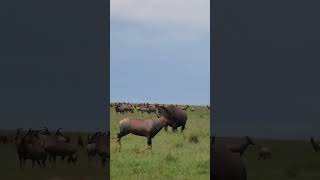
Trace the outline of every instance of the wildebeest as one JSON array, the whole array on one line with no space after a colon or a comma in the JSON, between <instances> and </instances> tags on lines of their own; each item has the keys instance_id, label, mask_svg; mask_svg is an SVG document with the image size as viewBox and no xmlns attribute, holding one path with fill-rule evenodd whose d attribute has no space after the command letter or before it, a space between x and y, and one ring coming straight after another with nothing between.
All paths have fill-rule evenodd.
<instances>
[{"instance_id":1,"label":"wildebeest","mask_svg":"<svg viewBox=\"0 0 320 180\"><path fill-rule=\"evenodd\" d=\"M45 147L46 153L47 151L49 155L51 160L53 160L53 165L55 166L57 156L60 156L63 161L66 156L69 164L70 163L72 162L74 165L77 161L77 156L78 150L76 145L74 144L64 142L56 141L55 143L47 145Z\"/></svg>"},{"instance_id":2,"label":"wildebeest","mask_svg":"<svg viewBox=\"0 0 320 180\"><path fill-rule=\"evenodd\" d=\"M109 131L108 133L97 132L91 136L92 137L88 136L88 143L87 148L88 160L91 161L91 159L97 155L99 155L101 159L102 164L105 165L107 161L107 158L110 157L109 146L109 139L110 135Z\"/></svg>"},{"instance_id":3,"label":"wildebeest","mask_svg":"<svg viewBox=\"0 0 320 180\"><path fill-rule=\"evenodd\" d=\"M16 139L15 137L16 143L17 152L19 159L20 163L20 167L22 170L25 165L27 159L33 160L32 161L32 167L34 167L34 163L37 162L40 167L41 165L41 161L43 167L45 166L48 154L45 150L41 145L39 140L38 139L36 134L33 134L33 132L31 129L24 135L22 135L20 130L17 130Z\"/></svg>"},{"instance_id":4,"label":"wildebeest","mask_svg":"<svg viewBox=\"0 0 320 180\"><path fill-rule=\"evenodd\" d=\"M187 115L185 111L180 109L173 105L171 105L165 108L170 112L170 120L168 124L166 126L165 124L164 130L167 131L167 127L169 126L172 127L172 131L175 132L176 132L178 127L181 127L181 131L182 133L185 128L185 127L187 120Z\"/></svg>"},{"instance_id":5,"label":"wildebeest","mask_svg":"<svg viewBox=\"0 0 320 180\"><path fill-rule=\"evenodd\" d=\"M237 146L235 145L229 145L228 148L230 150L234 153L239 153L241 157L245 151L248 147L250 145L255 145L253 141L247 136L245 137L246 141L246 142L242 144Z\"/></svg>"},{"instance_id":6,"label":"wildebeest","mask_svg":"<svg viewBox=\"0 0 320 180\"><path fill-rule=\"evenodd\" d=\"M262 159L266 160L264 159L271 159L271 152L269 148L267 147L261 146L259 147L258 160Z\"/></svg>"},{"instance_id":7,"label":"wildebeest","mask_svg":"<svg viewBox=\"0 0 320 180\"><path fill-rule=\"evenodd\" d=\"M115 148L115 152L118 148L118 144L119 146L119 152L121 149L121 138L129 134L133 134L135 135L147 137L147 141L148 147L145 149L141 151L141 152L148 149L152 149L152 138L166 125L172 120L172 111L169 111L169 109L165 107L161 107L160 106L159 111L158 119L152 120L154 119L146 119L148 120L133 118L125 118L120 121L119 126L120 131L117 135L117 143Z\"/></svg>"}]
</instances>

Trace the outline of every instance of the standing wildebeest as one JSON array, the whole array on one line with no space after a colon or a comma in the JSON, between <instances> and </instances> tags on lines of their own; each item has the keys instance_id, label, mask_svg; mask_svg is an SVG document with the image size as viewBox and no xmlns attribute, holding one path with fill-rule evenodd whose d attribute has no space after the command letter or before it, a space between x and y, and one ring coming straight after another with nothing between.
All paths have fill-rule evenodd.
<instances>
[{"instance_id":1,"label":"standing wildebeest","mask_svg":"<svg viewBox=\"0 0 320 180\"><path fill-rule=\"evenodd\" d=\"M148 105L147 109L148 108L147 112L149 113L147 114L154 113L156 114L157 110L156 106L152 105Z\"/></svg>"},{"instance_id":2,"label":"standing wildebeest","mask_svg":"<svg viewBox=\"0 0 320 180\"><path fill-rule=\"evenodd\" d=\"M165 131L167 131L167 127L169 126L172 127L172 131L175 132L177 131L177 128L181 126L181 131L182 133L185 128L185 127L187 120L187 115L185 111L183 110L182 110L176 106L172 105L169 106L165 108L170 112L171 117L170 115L170 119L171 118L169 122L164 128Z\"/></svg>"},{"instance_id":3,"label":"standing wildebeest","mask_svg":"<svg viewBox=\"0 0 320 180\"><path fill-rule=\"evenodd\" d=\"M260 146L259 149L258 160L262 159L266 160L264 159L271 159L271 152L269 148L267 147Z\"/></svg>"},{"instance_id":4,"label":"standing wildebeest","mask_svg":"<svg viewBox=\"0 0 320 180\"><path fill-rule=\"evenodd\" d=\"M96 132L95 134L90 137L88 135L88 143L87 147L88 161L90 161L95 155L99 155L101 157L101 161L103 165L105 165L108 157L110 157L109 148L109 142L110 132L108 132L108 134L100 132Z\"/></svg>"},{"instance_id":5,"label":"standing wildebeest","mask_svg":"<svg viewBox=\"0 0 320 180\"><path fill-rule=\"evenodd\" d=\"M51 160L53 160L53 166L55 166L57 156L60 156L63 161L65 157L69 158L67 160L69 164L71 162L75 164L77 160L77 156L78 150L76 145L69 143L57 141L55 143L47 145L45 147L46 153L47 151L49 155Z\"/></svg>"},{"instance_id":6,"label":"standing wildebeest","mask_svg":"<svg viewBox=\"0 0 320 180\"><path fill-rule=\"evenodd\" d=\"M116 104L114 107L117 115L118 113L123 114L124 114L125 110L125 108L120 104Z\"/></svg>"},{"instance_id":7,"label":"standing wildebeest","mask_svg":"<svg viewBox=\"0 0 320 180\"><path fill-rule=\"evenodd\" d=\"M95 149L96 153L100 156L102 164L105 166L107 161L107 158L110 157L109 144L110 137L110 133L108 131L108 134L104 133L103 132L100 136L96 136L95 142Z\"/></svg>"},{"instance_id":8,"label":"standing wildebeest","mask_svg":"<svg viewBox=\"0 0 320 180\"><path fill-rule=\"evenodd\" d=\"M56 133L55 135L51 135L51 134L48 130L42 131L34 131L37 132L32 134L36 134L38 138L41 145L49 155L49 159L53 164L54 167L55 165L57 156L60 156L63 161L66 156L68 159L68 163L72 162L75 164L77 160L77 152L78 150L76 145L70 143L70 138L66 136L63 135L60 131L61 128L59 128Z\"/></svg>"},{"instance_id":9,"label":"standing wildebeest","mask_svg":"<svg viewBox=\"0 0 320 180\"><path fill-rule=\"evenodd\" d=\"M316 143L313 137L311 137L310 141L313 148L315 152L320 151L320 144Z\"/></svg>"},{"instance_id":10,"label":"standing wildebeest","mask_svg":"<svg viewBox=\"0 0 320 180\"><path fill-rule=\"evenodd\" d=\"M247 180L247 175L246 168L239 154L232 153L227 147L227 145L214 143L212 139L212 142L210 150L211 164L210 168L211 174L211 179L218 180Z\"/></svg>"},{"instance_id":11,"label":"standing wildebeest","mask_svg":"<svg viewBox=\"0 0 320 180\"><path fill-rule=\"evenodd\" d=\"M240 156L242 156L245 151L248 147L250 145L255 145L251 139L247 136L245 137L246 141L246 142L238 146L232 145L233 146L228 146L228 149L232 151L234 153L240 153Z\"/></svg>"},{"instance_id":12,"label":"standing wildebeest","mask_svg":"<svg viewBox=\"0 0 320 180\"><path fill-rule=\"evenodd\" d=\"M39 140L36 134L30 129L25 135L22 135L20 130L17 130L16 139L15 137L17 151L20 162L20 167L22 170L25 165L27 159L33 160L32 161L32 166L33 168L36 161L41 168L41 163L42 161L42 166L45 167L45 163L47 158L47 154L45 150L41 145Z\"/></svg>"},{"instance_id":13,"label":"standing wildebeest","mask_svg":"<svg viewBox=\"0 0 320 180\"><path fill-rule=\"evenodd\" d=\"M119 152L121 149L121 138L131 133L135 135L147 137L147 141L148 147L140 152L144 151L148 149L152 149L152 138L166 125L172 120L172 113L168 108L164 107L159 107L159 112L158 119L153 120L151 119L143 120L145 119L129 118L125 118L120 121L120 131L117 135L117 144L115 148L115 152L117 149L119 144Z\"/></svg>"}]
</instances>

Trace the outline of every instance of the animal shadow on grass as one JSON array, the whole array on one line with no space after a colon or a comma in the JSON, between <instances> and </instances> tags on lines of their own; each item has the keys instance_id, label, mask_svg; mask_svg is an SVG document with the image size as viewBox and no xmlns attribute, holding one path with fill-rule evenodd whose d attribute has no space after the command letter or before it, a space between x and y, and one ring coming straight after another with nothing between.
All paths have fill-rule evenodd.
<instances>
[{"instance_id":1,"label":"animal shadow on grass","mask_svg":"<svg viewBox=\"0 0 320 180\"><path fill-rule=\"evenodd\" d=\"M141 149L140 147L140 149L137 147L136 147L131 150L137 154L146 154L147 153L154 154L154 151L150 149Z\"/></svg>"}]
</instances>

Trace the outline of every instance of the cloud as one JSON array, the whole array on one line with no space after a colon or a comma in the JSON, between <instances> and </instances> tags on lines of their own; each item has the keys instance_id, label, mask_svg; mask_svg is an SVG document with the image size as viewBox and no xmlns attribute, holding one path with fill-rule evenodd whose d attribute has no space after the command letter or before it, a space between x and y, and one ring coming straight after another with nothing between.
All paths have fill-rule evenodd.
<instances>
[{"instance_id":1,"label":"cloud","mask_svg":"<svg viewBox=\"0 0 320 180\"><path fill-rule=\"evenodd\" d=\"M111 6L111 18L115 18L133 23L153 26L162 27L178 26L179 27L195 30L201 32L210 32L210 0L172 0L168 1L160 0L111 0L110 4Z\"/></svg>"}]
</instances>

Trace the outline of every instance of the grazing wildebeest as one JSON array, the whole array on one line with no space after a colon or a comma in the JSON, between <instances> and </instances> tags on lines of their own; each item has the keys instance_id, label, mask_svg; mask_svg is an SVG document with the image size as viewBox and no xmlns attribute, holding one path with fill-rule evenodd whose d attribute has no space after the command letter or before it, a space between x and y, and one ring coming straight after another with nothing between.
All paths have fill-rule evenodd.
<instances>
[{"instance_id":1,"label":"grazing wildebeest","mask_svg":"<svg viewBox=\"0 0 320 180\"><path fill-rule=\"evenodd\" d=\"M255 145L251 139L247 136L245 137L246 141L246 142L242 144L237 146L235 145L229 145L228 148L230 150L234 153L240 153L240 156L242 156L245 151L248 147L250 145Z\"/></svg>"},{"instance_id":2,"label":"grazing wildebeest","mask_svg":"<svg viewBox=\"0 0 320 180\"><path fill-rule=\"evenodd\" d=\"M239 154L232 153L224 144L220 144L214 143L215 144L211 144L210 157L211 155L211 164L210 168L211 174L211 179L218 180L247 180L247 175L246 168Z\"/></svg>"},{"instance_id":3,"label":"grazing wildebeest","mask_svg":"<svg viewBox=\"0 0 320 180\"><path fill-rule=\"evenodd\" d=\"M117 143L115 148L115 152L117 149L119 144L119 152L121 149L121 138L129 134L133 134L135 135L147 137L147 142L148 146L146 149L139 151L142 152L148 149L152 149L152 140L157 133L166 125L171 121L171 114L172 112L168 110L169 109L165 107L161 107L160 109L159 107L159 112L158 119L152 120L154 119L146 119L148 120L133 118L125 118L120 121L120 128L119 126L120 131L117 135Z\"/></svg>"},{"instance_id":4,"label":"grazing wildebeest","mask_svg":"<svg viewBox=\"0 0 320 180\"><path fill-rule=\"evenodd\" d=\"M119 104L118 104L114 106L116 113L116 114L121 113L119 114L124 114L125 110L124 107Z\"/></svg>"},{"instance_id":5,"label":"grazing wildebeest","mask_svg":"<svg viewBox=\"0 0 320 180\"><path fill-rule=\"evenodd\" d=\"M315 152L316 152L320 151L320 144L316 143L313 137L311 137L310 140L312 146Z\"/></svg>"},{"instance_id":6,"label":"grazing wildebeest","mask_svg":"<svg viewBox=\"0 0 320 180\"><path fill-rule=\"evenodd\" d=\"M167 131L167 127L169 126L172 127L172 131L175 132L176 132L178 127L181 127L181 131L182 133L185 128L185 127L187 120L187 115L185 111L173 105L171 105L165 108L170 112L171 117L170 115L170 119L171 118L169 122L164 128L165 131Z\"/></svg>"},{"instance_id":7,"label":"grazing wildebeest","mask_svg":"<svg viewBox=\"0 0 320 180\"><path fill-rule=\"evenodd\" d=\"M271 152L269 148L267 147L260 146L259 149L258 160L262 159L266 160L264 159L271 159Z\"/></svg>"}]
</instances>

